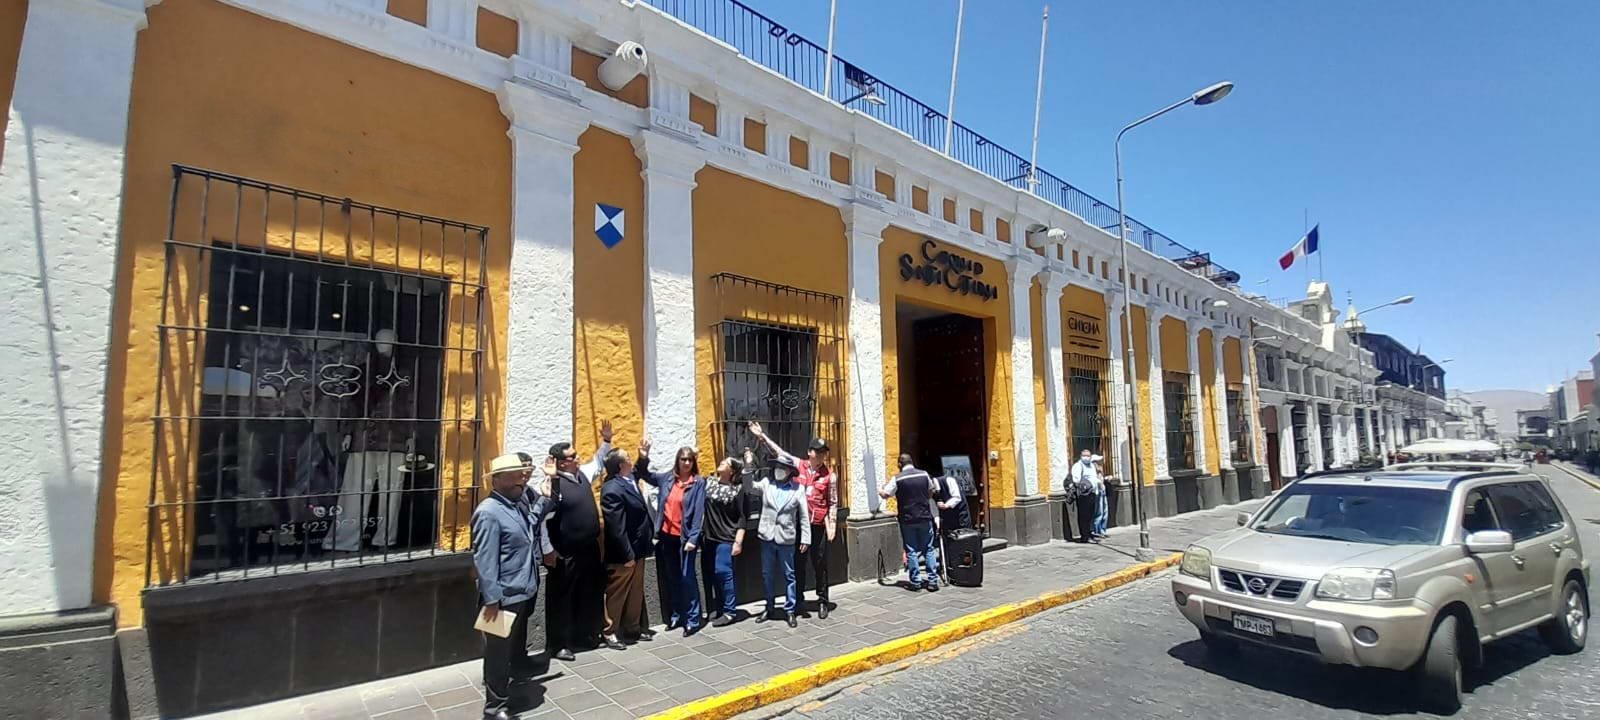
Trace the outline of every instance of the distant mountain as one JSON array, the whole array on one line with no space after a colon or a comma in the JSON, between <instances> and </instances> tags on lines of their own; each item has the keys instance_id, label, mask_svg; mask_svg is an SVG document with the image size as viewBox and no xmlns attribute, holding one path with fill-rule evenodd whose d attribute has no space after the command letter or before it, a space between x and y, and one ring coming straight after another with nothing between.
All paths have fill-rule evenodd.
<instances>
[{"instance_id":1,"label":"distant mountain","mask_svg":"<svg viewBox=\"0 0 1600 720\"><path fill-rule=\"evenodd\" d=\"M1517 431L1516 410L1537 409L1547 407L1549 397L1543 393L1520 390L1508 390L1491 390L1473 391L1462 393L1474 402L1481 403L1496 411L1498 418L1498 428L1501 438L1515 438Z\"/></svg>"}]
</instances>

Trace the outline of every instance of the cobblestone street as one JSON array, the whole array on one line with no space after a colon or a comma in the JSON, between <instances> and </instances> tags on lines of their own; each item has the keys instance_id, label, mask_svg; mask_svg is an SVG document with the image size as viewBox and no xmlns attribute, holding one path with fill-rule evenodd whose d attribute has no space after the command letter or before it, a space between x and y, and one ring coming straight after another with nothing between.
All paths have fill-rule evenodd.
<instances>
[{"instance_id":1,"label":"cobblestone street","mask_svg":"<svg viewBox=\"0 0 1600 720\"><path fill-rule=\"evenodd\" d=\"M1209 659L1192 626L1174 610L1165 575L1069 607L1058 609L939 653L797 699L782 716L798 720L858 720L914 717L1023 718L1158 718L1273 717L1324 720L1373 717L1425 717L1410 698L1408 678L1401 674L1324 666L1314 660L1249 650L1236 663L1222 664ZM1520 718L1550 720L1600 717L1600 690L1593 681L1600 669L1600 650L1592 646L1575 656L1551 656L1535 633L1527 632L1487 649L1486 667L1468 680L1471 688L1458 717L1489 720ZM1541 464L1537 470L1547 477L1578 522L1585 550L1600 550L1600 491L1553 467ZM746 717L768 717L776 712L769 707Z\"/></svg>"}]
</instances>

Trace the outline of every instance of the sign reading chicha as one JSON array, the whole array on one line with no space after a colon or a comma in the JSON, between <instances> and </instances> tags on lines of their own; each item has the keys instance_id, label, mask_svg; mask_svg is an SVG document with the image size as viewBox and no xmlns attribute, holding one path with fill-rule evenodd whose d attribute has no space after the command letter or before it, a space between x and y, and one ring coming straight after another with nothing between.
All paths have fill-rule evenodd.
<instances>
[{"instance_id":1,"label":"sign reading chicha","mask_svg":"<svg viewBox=\"0 0 1600 720\"><path fill-rule=\"evenodd\" d=\"M998 288L978 279L984 271L983 263L955 253L939 249L934 240L925 240L920 247L921 262L910 253L902 254L899 259L900 274L903 281L919 281L926 286L941 285L951 292L960 295L973 295L986 301L998 298Z\"/></svg>"}]
</instances>

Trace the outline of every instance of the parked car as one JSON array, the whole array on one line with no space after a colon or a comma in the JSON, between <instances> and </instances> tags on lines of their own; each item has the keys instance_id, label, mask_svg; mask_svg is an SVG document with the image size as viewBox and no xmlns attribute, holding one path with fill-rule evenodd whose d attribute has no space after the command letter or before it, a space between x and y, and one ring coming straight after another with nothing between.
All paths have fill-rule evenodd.
<instances>
[{"instance_id":1,"label":"parked car","mask_svg":"<svg viewBox=\"0 0 1600 720\"><path fill-rule=\"evenodd\" d=\"M1460 708L1464 671L1481 663L1483 645L1535 627L1556 654L1582 651L1588 630L1590 567L1580 543L1574 519L1541 478L1515 465L1461 468L1414 466L1304 477L1273 496L1253 517L1240 514L1241 527L1205 538L1187 548L1171 587L1180 612L1196 626L1209 652L1224 658L1235 654L1242 643L1319 657L1329 663L1415 672L1419 696L1431 710L1448 713Z\"/></svg>"}]
</instances>

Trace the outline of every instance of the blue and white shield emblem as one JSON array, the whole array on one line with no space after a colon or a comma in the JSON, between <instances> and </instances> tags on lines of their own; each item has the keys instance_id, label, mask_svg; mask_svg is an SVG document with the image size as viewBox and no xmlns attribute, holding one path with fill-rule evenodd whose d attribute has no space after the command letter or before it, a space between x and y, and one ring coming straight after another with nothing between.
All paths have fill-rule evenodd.
<instances>
[{"instance_id":1,"label":"blue and white shield emblem","mask_svg":"<svg viewBox=\"0 0 1600 720\"><path fill-rule=\"evenodd\" d=\"M618 207L597 203L595 207L595 234L606 248L613 248L624 239L624 210Z\"/></svg>"}]
</instances>

